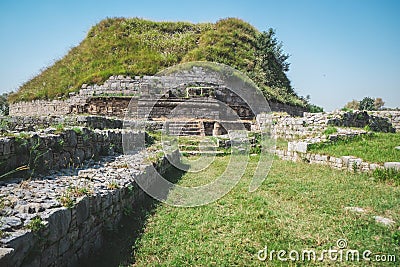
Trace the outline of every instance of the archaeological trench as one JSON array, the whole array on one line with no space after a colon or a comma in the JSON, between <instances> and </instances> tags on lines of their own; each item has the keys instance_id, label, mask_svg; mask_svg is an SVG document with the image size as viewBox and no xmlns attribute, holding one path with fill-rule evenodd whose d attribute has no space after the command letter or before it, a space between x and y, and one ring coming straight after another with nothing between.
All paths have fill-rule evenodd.
<instances>
[{"instance_id":1,"label":"archaeological trench","mask_svg":"<svg viewBox=\"0 0 400 267\"><path fill-rule=\"evenodd\" d=\"M126 209L140 209L146 194L136 183L139 178L149 184L153 182L156 172L163 173L169 168L174 160L179 161L180 151L171 152L168 159L157 151L146 150L151 140L146 132L165 131L172 135L214 136L222 139L226 137L227 129L243 128L249 131L257 132L262 124L270 124L274 137L282 137L289 141L287 149L274 152L280 158L294 161L306 159L310 163L325 164L337 169L368 171L378 168L391 167L400 168L399 163L368 163L351 156L337 158L309 153L306 148L309 144L368 134L363 128L367 125L374 131L391 132L400 131L400 111L362 112L306 113L304 108L276 102L268 102L272 112L256 114L239 95L235 93L216 76L205 74L201 68L194 67L183 76L148 76L140 77L112 76L102 85L83 85L78 93L71 93L68 99L42 100L15 103L10 106L10 116L1 119L0 158L0 174L4 174L0 181L1 213L0 266L77 266L103 246L105 229L120 222ZM321 134L328 125L338 126L339 132L328 136ZM222 114L221 103L230 107L236 114L232 117ZM227 146L229 142L220 142L220 146ZM141 124L140 128L127 126Z\"/></svg>"}]
</instances>

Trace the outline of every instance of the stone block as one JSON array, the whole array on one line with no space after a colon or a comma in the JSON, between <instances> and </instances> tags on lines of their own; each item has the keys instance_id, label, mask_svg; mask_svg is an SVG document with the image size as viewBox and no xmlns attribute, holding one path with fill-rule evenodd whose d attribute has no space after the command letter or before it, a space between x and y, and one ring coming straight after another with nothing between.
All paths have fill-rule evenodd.
<instances>
[{"instance_id":1,"label":"stone block","mask_svg":"<svg viewBox=\"0 0 400 267\"><path fill-rule=\"evenodd\" d=\"M11 259L14 253L14 249L12 248L0 248L0 266L12 266L11 261L12 263Z\"/></svg>"},{"instance_id":2,"label":"stone block","mask_svg":"<svg viewBox=\"0 0 400 267\"><path fill-rule=\"evenodd\" d=\"M378 223L380 223L386 226L390 226L396 223L395 222L395 221L389 218L387 218L380 216L374 216L375 221Z\"/></svg>"},{"instance_id":3,"label":"stone block","mask_svg":"<svg viewBox=\"0 0 400 267\"><path fill-rule=\"evenodd\" d=\"M393 168L394 169L398 171L400 171L400 162L385 162L384 164L384 168L389 169Z\"/></svg>"},{"instance_id":4,"label":"stone block","mask_svg":"<svg viewBox=\"0 0 400 267\"><path fill-rule=\"evenodd\" d=\"M288 142L288 151L294 151L302 153L306 153L308 148L308 143L306 142Z\"/></svg>"},{"instance_id":5,"label":"stone block","mask_svg":"<svg viewBox=\"0 0 400 267\"><path fill-rule=\"evenodd\" d=\"M28 231L16 231L12 235L2 239L2 243L6 244L6 247L14 249L11 251L4 251L6 254L8 259L7 262L12 263L8 266L20 266L26 257L34 246L35 242L35 238L32 232Z\"/></svg>"},{"instance_id":6,"label":"stone block","mask_svg":"<svg viewBox=\"0 0 400 267\"><path fill-rule=\"evenodd\" d=\"M88 218L90 210L89 199L87 196L84 196L76 205L76 216L78 227Z\"/></svg>"},{"instance_id":7,"label":"stone block","mask_svg":"<svg viewBox=\"0 0 400 267\"><path fill-rule=\"evenodd\" d=\"M341 159L343 163L343 165L347 167L348 165L349 167L349 161L355 157L351 156L342 156Z\"/></svg>"},{"instance_id":8,"label":"stone block","mask_svg":"<svg viewBox=\"0 0 400 267\"><path fill-rule=\"evenodd\" d=\"M48 219L47 218L49 225L49 236L48 238L50 242L54 242L58 240L64 236L68 231L70 225L71 219L71 210L66 208L58 208L51 214L50 215Z\"/></svg>"},{"instance_id":9,"label":"stone block","mask_svg":"<svg viewBox=\"0 0 400 267\"><path fill-rule=\"evenodd\" d=\"M373 171L374 170L381 167L379 164L372 163L369 165L369 169Z\"/></svg>"},{"instance_id":10,"label":"stone block","mask_svg":"<svg viewBox=\"0 0 400 267\"><path fill-rule=\"evenodd\" d=\"M11 140L9 139L4 139L2 143L3 143L3 155L9 155L11 152Z\"/></svg>"},{"instance_id":11,"label":"stone block","mask_svg":"<svg viewBox=\"0 0 400 267\"><path fill-rule=\"evenodd\" d=\"M84 150L80 149L76 149L73 155L73 161L75 164L79 164L83 162L85 158L85 154Z\"/></svg>"}]
</instances>

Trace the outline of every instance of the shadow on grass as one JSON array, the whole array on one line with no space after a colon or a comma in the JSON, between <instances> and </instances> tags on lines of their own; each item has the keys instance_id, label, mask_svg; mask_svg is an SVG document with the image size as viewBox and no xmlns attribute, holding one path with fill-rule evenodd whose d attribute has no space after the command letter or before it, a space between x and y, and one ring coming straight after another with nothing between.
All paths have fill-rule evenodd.
<instances>
[{"instance_id":1,"label":"shadow on grass","mask_svg":"<svg viewBox=\"0 0 400 267\"><path fill-rule=\"evenodd\" d=\"M97 252L79 263L79 266L91 266L102 267L125 266L130 265L134 263L134 256L136 251L135 244L136 240L140 239L146 227L147 219L153 215L156 211L156 207L161 203L146 194L143 200L135 204L137 208L133 210L131 214L128 215L124 215L120 223L111 229L105 230L104 236L103 245ZM173 183L178 182L185 173L184 171L171 167L162 176Z\"/></svg>"}]
</instances>

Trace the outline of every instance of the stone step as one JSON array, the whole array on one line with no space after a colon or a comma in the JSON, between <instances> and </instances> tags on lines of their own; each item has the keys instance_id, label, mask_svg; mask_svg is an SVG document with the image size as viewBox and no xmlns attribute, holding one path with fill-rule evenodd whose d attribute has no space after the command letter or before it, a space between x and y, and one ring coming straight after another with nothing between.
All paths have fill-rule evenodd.
<instances>
[{"instance_id":1,"label":"stone step","mask_svg":"<svg viewBox=\"0 0 400 267\"><path fill-rule=\"evenodd\" d=\"M175 127L177 128L173 127L169 127L169 131L171 132L172 131L183 130L188 131L195 130L199 130L199 127Z\"/></svg>"},{"instance_id":2,"label":"stone step","mask_svg":"<svg viewBox=\"0 0 400 267\"><path fill-rule=\"evenodd\" d=\"M182 133L180 132L184 133L197 132L201 132L201 130L199 129L175 129L176 130L172 129L174 130L170 130L169 133Z\"/></svg>"},{"instance_id":3,"label":"stone step","mask_svg":"<svg viewBox=\"0 0 400 267\"><path fill-rule=\"evenodd\" d=\"M184 121L180 122L169 122L168 125L171 126L180 125L178 126L191 125L198 125L200 124L199 121L189 121L187 122Z\"/></svg>"},{"instance_id":4,"label":"stone step","mask_svg":"<svg viewBox=\"0 0 400 267\"><path fill-rule=\"evenodd\" d=\"M183 136L199 136L202 134L199 132L195 132L197 133L174 133L176 134L170 133L170 135Z\"/></svg>"},{"instance_id":5,"label":"stone step","mask_svg":"<svg viewBox=\"0 0 400 267\"><path fill-rule=\"evenodd\" d=\"M201 154L208 155L213 155L213 154L217 155L221 155L225 153L224 151L198 151L194 150L192 151L181 151L181 153L183 153L191 155L197 155Z\"/></svg>"},{"instance_id":6,"label":"stone step","mask_svg":"<svg viewBox=\"0 0 400 267\"><path fill-rule=\"evenodd\" d=\"M203 126L200 121L171 121L167 123L167 128L168 130L170 135L179 136L200 136L204 134L203 130Z\"/></svg>"}]
</instances>

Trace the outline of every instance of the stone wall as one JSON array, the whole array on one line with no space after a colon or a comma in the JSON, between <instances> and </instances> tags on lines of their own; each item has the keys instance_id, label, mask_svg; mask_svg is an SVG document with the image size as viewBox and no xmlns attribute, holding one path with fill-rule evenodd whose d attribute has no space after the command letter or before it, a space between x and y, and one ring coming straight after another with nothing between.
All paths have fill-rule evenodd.
<instances>
[{"instance_id":1,"label":"stone wall","mask_svg":"<svg viewBox=\"0 0 400 267\"><path fill-rule=\"evenodd\" d=\"M68 129L58 134L54 134L55 130L51 129L41 132L33 132L31 137L17 135L10 137L6 137L0 138L0 173L4 174L17 168L23 166L29 166L31 170L26 170L27 173L34 172L43 172L56 169L64 168L68 166L78 166L85 160L98 157L102 155L107 155L114 152L122 153L122 135L128 135L133 140L141 138L143 135L130 131L124 131L120 129L106 130L93 130L84 127L82 128ZM137 143L144 144L144 140L137 140Z\"/></svg>"},{"instance_id":2,"label":"stone wall","mask_svg":"<svg viewBox=\"0 0 400 267\"><path fill-rule=\"evenodd\" d=\"M16 207L11 211L17 214L7 219L6 223L14 230L0 240L0 266L39 266L43 267L50 266L76 266L101 247L104 241L104 234L107 228L111 228L119 223L125 210L139 209L145 194L134 181L140 179L152 184L156 176L155 170L150 163L145 163L145 157L138 155L125 156L114 164L108 165L117 184L113 189L106 186L110 181L104 178L107 168L99 168L82 171L71 181L60 179L58 181L48 180L43 190L57 191L60 187L69 188L65 184L81 182L80 186L90 187L91 193L76 198L76 203L70 208L57 206L57 200L53 200L56 204L50 208L34 210L41 205L35 204ZM29 218L31 209L44 222L41 227L34 230L27 227L26 220L24 226L20 226L22 215ZM161 174L171 165L165 157L157 165L158 170ZM26 186L24 193L33 191L41 181L31 181ZM121 163L126 162L137 162L138 166L133 169L121 167ZM11 185L7 189L16 194L20 190L18 185ZM179 160L179 153L173 153L171 157L175 160ZM51 197L46 193L47 198Z\"/></svg>"},{"instance_id":3,"label":"stone wall","mask_svg":"<svg viewBox=\"0 0 400 267\"><path fill-rule=\"evenodd\" d=\"M78 115L70 116L55 115L51 116L14 116L0 117L0 131L13 131L17 132L22 131L35 131L41 129L52 127L56 127L57 125L61 125L65 127L79 126L102 130L105 129L121 129L123 126L123 121L120 119L110 117L100 116L96 116Z\"/></svg>"},{"instance_id":4,"label":"stone wall","mask_svg":"<svg viewBox=\"0 0 400 267\"><path fill-rule=\"evenodd\" d=\"M285 112L292 116L301 117L303 117L304 113L308 110L305 107L290 105L284 103L272 101L269 101L269 105L272 112Z\"/></svg>"},{"instance_id":5,"label":"stone wall","mask_svg":"<svg viewBox=\"0 0 400 267\"><path fill-rule=\"evenodd\" d=\"M137 106L137 98L133 97L95 97L93 98L88 98L85 104L82 109L82 113L86 113L90 114L106 116L114 116L123 118L127 112L129 104L132 103L131 105Z\"/></svg>"},{"instance_id":6,"label":"stone wall","mask_svg":"<svg viewBox=\"0 0 400 267\"><path fill-rule=\"evenodd\" d=\"M83 107L86 102L86 98L79 96L74 96L65 100L57 99L49 101L45 100L36 100L29 102L19 102L10 104L9 112L11 116L34 116L61 115L65 115L73 113L83 113Z\"/></svg>"}]
</instances>

